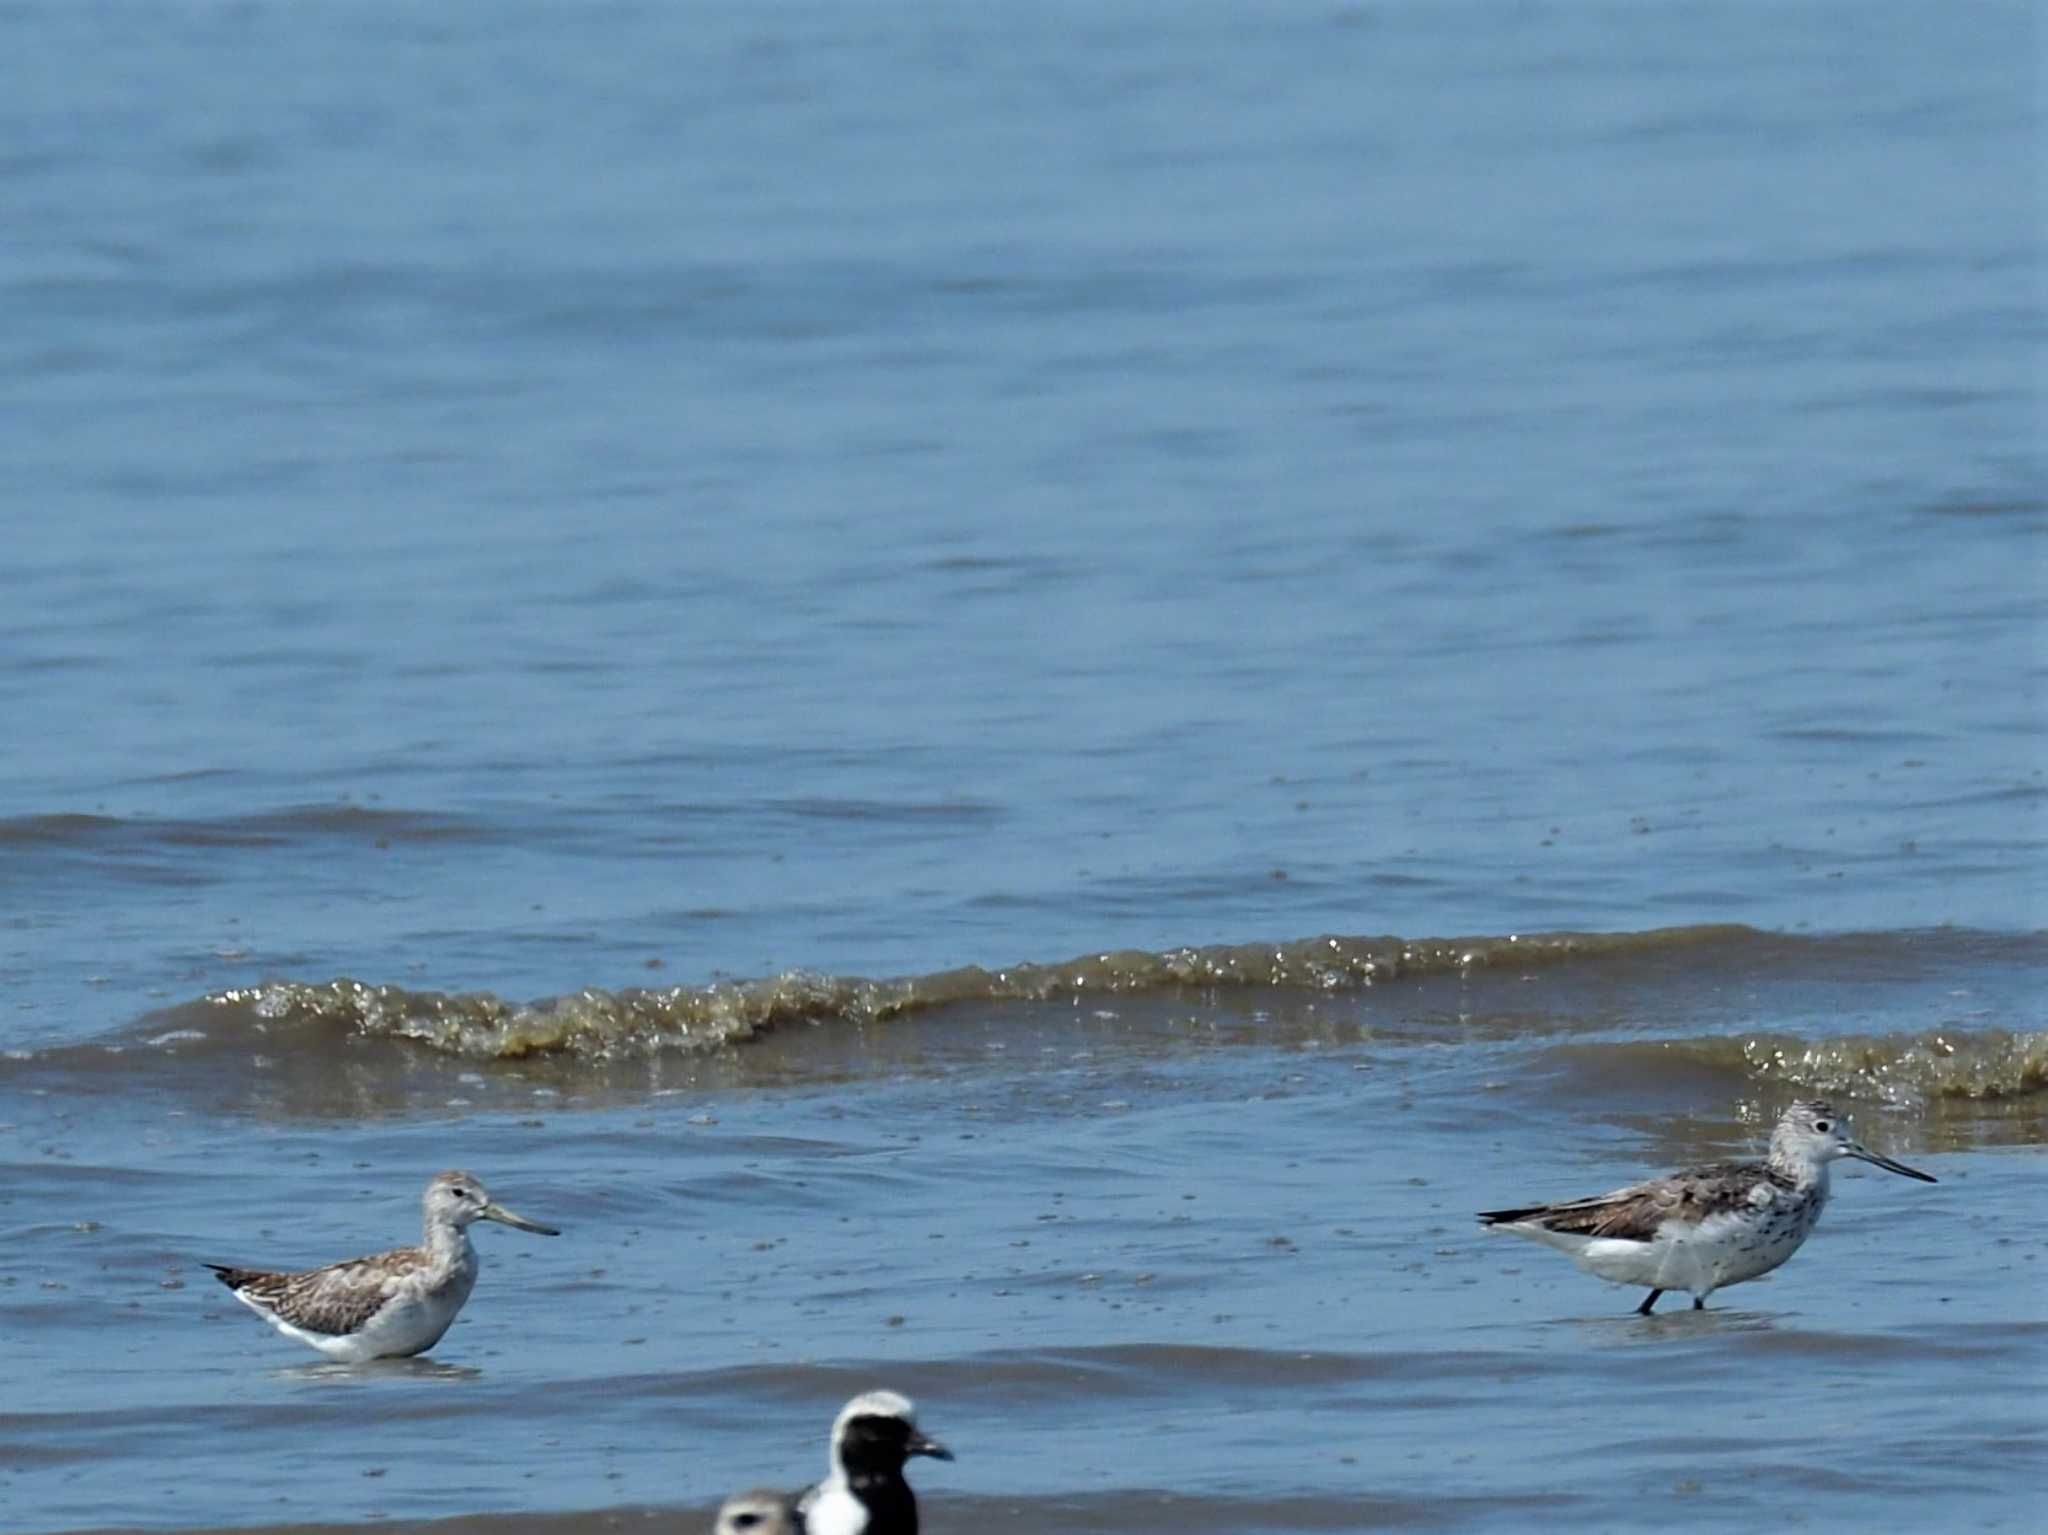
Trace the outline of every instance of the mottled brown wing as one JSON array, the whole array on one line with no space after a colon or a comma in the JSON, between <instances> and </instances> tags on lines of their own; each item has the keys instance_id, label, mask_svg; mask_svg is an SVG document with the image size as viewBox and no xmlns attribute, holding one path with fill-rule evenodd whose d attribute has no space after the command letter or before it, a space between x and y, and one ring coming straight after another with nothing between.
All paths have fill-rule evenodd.
<instances>
[{"instance_id":1,"label":"mottled brown wing","mask_svg":"<svg viewBox=\"0 0 2048 1535\"><path fill-rule=\"evenodd\" d=\"M339 1337L359 1331L390 1299L398 1284L423 1261L418 1249L405 1248L369 1257L347 1260L313 1270L281 1273L207 1265L228 1288L257 1302L283 1320L307 1331Z\"/></svg>"},{"instance_id":2,"label":"mottled brown wing","mask_svg":"<svg viewBox=\"0 0 2048 1535\"><path fill-rule=\"evenodd\" d=\"M1584 1199L1504 1211L1484 1212L1479 1219L1493 1225L1533 1221L1551 1230L1587 1236L1642 1241L1653 1240L1665 1221L1698 1222L1714 1214L1748 1208L1753 1189L1770 1178L1766 1165L1753 1163L1732 1163L1699 1168Z\"/></svg>"}]
</instances>

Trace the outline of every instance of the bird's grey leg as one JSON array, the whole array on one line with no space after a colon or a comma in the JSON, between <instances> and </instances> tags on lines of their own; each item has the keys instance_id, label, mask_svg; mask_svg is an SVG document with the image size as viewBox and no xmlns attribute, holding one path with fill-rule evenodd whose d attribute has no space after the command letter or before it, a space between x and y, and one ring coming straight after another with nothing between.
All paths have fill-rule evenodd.
<instances>
[{"instance_id":1,"label":"bird's grey leg","mask_svg":"<svg viewBox=\"0 0 2048 1535\"><path fill-rule=\"evenodd\" d=\"M1636 1315L1647 1316L1651 1315L1654 1305L1664 1292L1662 1288L1654 1288L1636 1310Z\"/></svg>"}]
</instances>

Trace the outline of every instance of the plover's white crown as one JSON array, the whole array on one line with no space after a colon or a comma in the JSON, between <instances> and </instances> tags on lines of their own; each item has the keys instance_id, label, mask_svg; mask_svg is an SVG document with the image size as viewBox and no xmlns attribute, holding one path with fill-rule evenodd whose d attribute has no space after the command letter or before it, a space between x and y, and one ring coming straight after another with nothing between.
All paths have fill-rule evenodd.
<instances>
[{"instance_id":1,"label":"plover's white crown","mask_svg":"<svg viewBox=\"0 0 2048 1535\"><path fill-rule=\"evenodd\" d=\"M869 1416L897 1418L914 1424L915 1406L911 1399L894 1391L879 1389L853 1397L841 1410L834 1422L832 1438L835 1445L843 1438L846 1427L853 1419Z\"/></svg>"},{"instance_id":2,"label":"plover's white crown","mask_svg":"<svg viewBox=\"0 0 2048 1535\"><path fill-rule=\"evenodd\" d=\"M951 1460L951 1452L919 1431L912 1401L898 1392L879 1390L860 1394L844 1405L833 1424L827 1477L800 1496L797 1505L800 1529L807 1535L917 1535L919 1525L915 1495L903 1473L906 1460L916 1455Z\"/></svg>"}]
</instances>

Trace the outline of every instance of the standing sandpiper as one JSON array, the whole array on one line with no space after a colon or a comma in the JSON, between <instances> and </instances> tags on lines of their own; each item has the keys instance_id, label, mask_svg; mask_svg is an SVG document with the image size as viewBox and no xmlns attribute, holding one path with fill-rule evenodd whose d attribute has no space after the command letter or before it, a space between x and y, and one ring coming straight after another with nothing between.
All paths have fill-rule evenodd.
<instances>
[{"instance_id":1,"label":"standing sandpiper","mask_svg":"<svg viewBox=\"0 0 2048 1535\"><path fill-rule=\"evenodd\" d=\"M1480 1213L1482 1223L1566 1250L1580 1268L1615 1283L1650 1287L1636 1314L1647 1316L1665 1290L1689 1291L1696 1310L1718 1288L1760 1277L1788 1260L1812 1231L1829 1197L1829 1165L1850 1156L1900 1175L1933 1183L1931 1176L1869 1151L1850 1136L1847 1120L1825 1101L1795 1101L1776 1125L1766 1161L1717 1164L1676 1173L1584 1199Z\"/></svg>"},{"instance_id":2,"label":"standing sandpiper","mask_svg":"<svg viewBox=\"0 0 2048 1535\"><path fill-rule=\"evenodd\" d=\"M479 1218L554 1237L559 1230L526 1219L492 1202L481 1181L462 1170L438 1173L423 1197L424 1231L422 1244L297 1272L274 1272L206 1264L225 1286L284 1335L308 1345L332 1359L349 1363L422 1354L442 1337L471 1293L480 1266L466 1228Z\"/></svg>"}]
</instances>

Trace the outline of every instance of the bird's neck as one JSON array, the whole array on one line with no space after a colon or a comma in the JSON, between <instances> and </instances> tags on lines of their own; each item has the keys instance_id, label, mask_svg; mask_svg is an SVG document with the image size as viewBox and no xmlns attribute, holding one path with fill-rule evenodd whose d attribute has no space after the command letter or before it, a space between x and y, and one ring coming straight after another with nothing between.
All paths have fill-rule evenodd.
<instances>
[{"instance_id":1,"label":"bird's neck","mask_svg":"<svg viewBox=\"0 0 2048 1535\"><path fill-rule=\"evenodd\" d=\"M422 1244L436 1270L444 1272L468 1266L474 1262L474 1252L466 1229L448 1222L428 1221L425 1226Z\"/></svg>"},{"instance_id":2,"label":"bird's neck","mask_svg":"<svg viewBox=\"0 0 2048 1535\"><path fill-rule=\"evenodd\" d=\"M1773 1149L1769 1164L1775 1172L1789 1179L1795 1187L1803 1191L1810 1191L1820 1199L1825 1199L1829 1189L1829 1164L1825 1161L1806 1156L1786 1154Z\"/></svg>"},{"instance_id":3,"label":"bird's neck","mask_svg":"<svg viewBox=\"0 0 2048 1535\"><path fill-rule=\"evenodd\" d=\"M868 1528L883 1535L913 1535L918 1529L918 1519L914 1495L901 1474L857 1473L850 1480L851 1490L868 1513Z\"/></svg>"}]
</instances>

